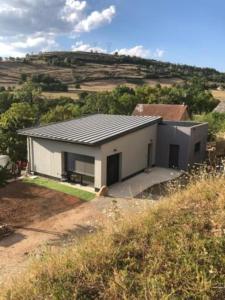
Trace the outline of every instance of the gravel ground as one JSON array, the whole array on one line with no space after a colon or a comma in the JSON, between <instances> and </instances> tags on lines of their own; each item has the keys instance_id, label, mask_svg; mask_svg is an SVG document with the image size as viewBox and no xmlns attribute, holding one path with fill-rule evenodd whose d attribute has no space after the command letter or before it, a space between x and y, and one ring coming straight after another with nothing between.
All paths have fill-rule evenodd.
<instances>
[{"instance_id":1,"label":"gravel ground","mask_svg":"<svg viewBox=\"0 0 225 300\"><path fill-rule=\"evenodd\" d=\"M45 217L16 230L14 234L0 241L0 283L7 282L12 279L12 275L16 276L25 269L33 257L40 254L47 245L50 247L62 247L66 244L87 234L91 234L100 227L104 227L110 221L116 221L118 217L121 217L139 213L147 209L154 202L149 200L129 199L120 199L100 197L95 199L90 202L83 203L65 210L66 211L56 213L52 216Z\"/></svg>"}]
</instances>

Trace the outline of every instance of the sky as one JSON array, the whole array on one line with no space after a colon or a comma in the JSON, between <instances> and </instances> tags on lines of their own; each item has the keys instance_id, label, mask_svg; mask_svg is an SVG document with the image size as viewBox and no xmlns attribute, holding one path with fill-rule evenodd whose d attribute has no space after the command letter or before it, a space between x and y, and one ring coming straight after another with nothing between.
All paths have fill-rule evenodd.
<instances>
[{"instance_id":1,"label":"sky","mask_svg":"<svg viewBox=\"0 0 225 300\"><path fill-rule=\"evenodd\" d=\"M0 0L0 56L4 57L15 56L23 56L27 53L45 51L77 50L124 54L149 58L176 63L186 64L204 67L212 67L225 72L225 0L109 0Z\"/></svg>"}]
</instances>

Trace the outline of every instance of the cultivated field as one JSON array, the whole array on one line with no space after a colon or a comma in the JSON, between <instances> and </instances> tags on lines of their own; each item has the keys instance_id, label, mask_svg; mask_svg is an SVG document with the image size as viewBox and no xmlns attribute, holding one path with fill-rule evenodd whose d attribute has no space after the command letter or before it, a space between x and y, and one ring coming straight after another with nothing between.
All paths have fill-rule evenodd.
<instances>
[{"instance_id":1,"label":"cultivated field","mask_svg":"<svg viewBox=\"0 0 225 300\"><path fill-rule=\"evenodd\" d=\"M16 62L0 62L0 86L16 86L19 82L22 73L32 76L34 74L47 74L54 78L58 79L69 85L74 84L78 81L84 82L80 87L85 90L95 91L104 90L109 90L120 84L127 84L131 86L145 83L153 85L160 83L163 85L170 85L181 80L176 78L168 79L161 79L151 80L145 79L147 68L146 66L140 66L133 64L111 64L93 63L87 62L83 64L70 67L61 67L50 65L44 62L38 61L28 63Z\"/></svg>"},{"instance_id":2,"label":"cultivated field","mask_svg":"<svg viewBox=\"0 0 225 300\"><path fill-rule=\"evenodd\" d=\"M136 88L139 84L130 83L128 80L118 79L109 79L107 80L100 80L85 82L80 84L80 89L75 88L73 84L69 86L69 91L67 92L44 92L42 93L46 98L51 99L55 99L61 97L68 97L74 100L78 100L79 98L80 93L85 92L100 92L111 91L115 88L120 85L125 85L131 88ZM181 82L183 81L176 78L172 79L168 79L148 80L143 80L141 84L142 84L146 84L151 86L155 86L155 85L160 83L163 86L171 86L172 84Z\"/></svg>"}]
</instances>

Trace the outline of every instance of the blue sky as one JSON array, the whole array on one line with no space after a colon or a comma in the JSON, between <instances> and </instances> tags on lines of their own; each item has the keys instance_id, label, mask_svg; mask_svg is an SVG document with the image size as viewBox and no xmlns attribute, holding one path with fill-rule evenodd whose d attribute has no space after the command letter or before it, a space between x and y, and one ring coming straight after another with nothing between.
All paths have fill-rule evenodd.
<instances>
[{"instance_id":1,"label":"blue sky","mask_svg":"<svg viewBox=\"0 0 225 300\"><path fill-rule=\"evenodd\" d=\"M225 1L219 0L191 0L187 1L169 0L141 0L137 1L119 0L91 0L87 1L69 0L0 0L0 55L5 56L13 55L20 56L28 52L34 52L50 50L80 50L106 52L110 53L116 51L122 54L136 55L178 63L183 63L192 65L213 67L225 72Z\"/></svg>"}]
</instances>

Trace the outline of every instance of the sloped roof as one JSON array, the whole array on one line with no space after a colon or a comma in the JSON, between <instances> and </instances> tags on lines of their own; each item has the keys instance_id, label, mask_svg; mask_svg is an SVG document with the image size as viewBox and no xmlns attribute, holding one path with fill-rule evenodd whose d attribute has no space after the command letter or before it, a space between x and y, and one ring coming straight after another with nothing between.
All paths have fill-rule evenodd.
<instances>
[{"instance_id":1,"label":"sloped roof","mask_svg":"<svg viewBox=\"0 0 225 300\"><path fill-rule=\"evenodd\" d=\"M216 107L213 111L216 112L221 113L225 113L225 101L221 101Z\"/></svg>"},{"instance_id":2,"label":"sloped roof","mask_svg":"<svg viewBox=\"0 0 225 300\"><path fill-rule=\"evenodd\" d=\"M188 117L188 109L186 105L163 104L162 104L137 104L136 108L134 110L133 115L136 116L160 116L165 120L177 121L186 120Z\"/></svg>"},{"instance_id":3,"label":"sloped roof","mask_svg":"<svg viewBox=\"0 0 225 300\"><path fill-rule=\"evenodd\" d=\"M90 145L90 146L102 144L110 140L112 140L129 133L154 124L159 123L162 119L161 117L143 116L135 116L113 115L96 114L78 119L42 126L20 130L19 129L18 134L28 136L41 138L53 140L64 141L74 143Z\"/></svg>"}]
</instances>

